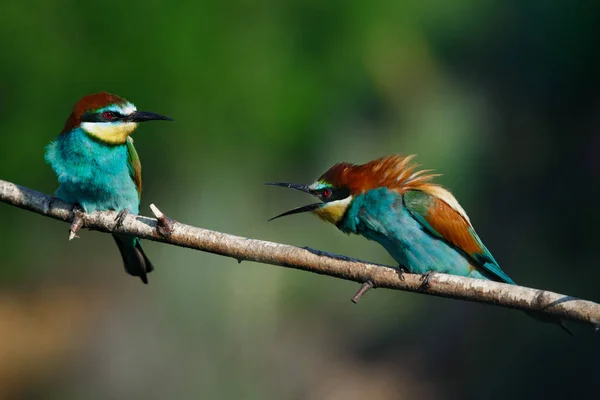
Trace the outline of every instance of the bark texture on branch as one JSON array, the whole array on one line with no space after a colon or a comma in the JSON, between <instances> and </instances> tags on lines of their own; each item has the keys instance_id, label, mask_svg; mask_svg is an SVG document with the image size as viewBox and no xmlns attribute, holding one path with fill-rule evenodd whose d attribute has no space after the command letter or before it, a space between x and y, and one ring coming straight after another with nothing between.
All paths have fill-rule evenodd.
<instances>
[{"instance_id":1,"label":"bark texture on branch","mask_svg":"<svg viewBox=\"0 0 600 400\"><path fill-rule=\"evenodd\" d=\"M302 270L365 284L353 299L357 301L370 288L384 288L423 293L438 296L491 304L531 312L538 312L547 316L592 325L596 328L600 326L600 304L552 292L483 280L436 273L429 277L426 290L422 285L421 275L402 273L392 268L330 255L314 250L236 236L182 224L163 215L153 204L151 208L157 219L134 215L127 215L121 224L115 227L116 211L98 212L83 215L83 227L105 232L117 232L155 241L199 250L233 258L239 261L247 260ZM11 205L66 222L72 222L74 215L72 211L73 205L39 192L0 180L0 201Z\"/></svg>"}]
</instances>

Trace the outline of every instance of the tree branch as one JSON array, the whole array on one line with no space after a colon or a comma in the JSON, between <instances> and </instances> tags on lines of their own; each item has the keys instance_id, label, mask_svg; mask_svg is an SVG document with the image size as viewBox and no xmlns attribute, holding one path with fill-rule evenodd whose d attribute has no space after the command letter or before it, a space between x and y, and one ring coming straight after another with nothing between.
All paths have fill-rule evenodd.
<instances>
[{"instance_id":1,"label":"tree branch","mask_svg":"<svg viewBox=\"0 0 600 400\"><path fill-rule=\"evenodd\" d=\"M546 291L478 279L435 273L430 276L427 287L423 287L420 275L401 273L397 269L332 255L315 250L236 236L182 224L166 217L157 207L151 205L152 211L159 220L137 215L126 215L120 224L114 224L117 213L112 211L83 214L83 227L105 232L117 232L155 241L199 250L233 258L239 261L247 260L297 269L357 282L364 285L353 298L355 302L371 288L384 288L414 292L502 306L529 312L536 312L544 316L593 325L597 330L600 325L600 304ZM0 180L0 201L8 204L62 221L72 222L75 215L73 205L39 192Z\"/></svg>"}]
</instances>

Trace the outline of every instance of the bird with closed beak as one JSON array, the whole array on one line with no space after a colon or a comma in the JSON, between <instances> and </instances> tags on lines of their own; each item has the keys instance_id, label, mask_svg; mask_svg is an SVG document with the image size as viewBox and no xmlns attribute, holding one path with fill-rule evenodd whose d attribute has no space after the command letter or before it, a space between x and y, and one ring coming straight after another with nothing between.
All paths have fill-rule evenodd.
<instances>
[{"instance_id":1,"label":"bird with closed beak","mask_svg":"<svg viewBox=\"0 0 600 400\"><path fill-rule=\"evenodd\" d=\"M45 158L57 175L59 186L54 195L65 201L77 204L87 213L108 210L119 211L121 216L127 213L138 214L142 189L141 163L130 135L135 131L140 122L172 119L152 112L138 111L132 103L116 95L103 92L82 97L75 105L58 138L47 146ZM120 251L126 272L141 279L144 283L148 282L147 276L154 268L142 249L139 238L118 234L112 235Z\"/></svg>"}]
</instances>

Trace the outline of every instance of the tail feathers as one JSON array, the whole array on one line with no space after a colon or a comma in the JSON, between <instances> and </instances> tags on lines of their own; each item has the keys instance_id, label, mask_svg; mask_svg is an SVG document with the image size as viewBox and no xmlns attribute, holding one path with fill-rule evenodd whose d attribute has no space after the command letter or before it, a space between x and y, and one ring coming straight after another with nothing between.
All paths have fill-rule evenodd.
<instances>
[{"instance_id":1,"label":"tail feathers","mask_svg":"<svg viewBox=\"0 0 600 400\"><path fill-rule=\"evenodd\" d=\"M123 235L114 234L113 236L121 254L126 272L133 276L137 276L146 284L148 283L147 274L155 270L152 264L145 254L141 246L139 238Z\"/></svg>"}]
</instances>

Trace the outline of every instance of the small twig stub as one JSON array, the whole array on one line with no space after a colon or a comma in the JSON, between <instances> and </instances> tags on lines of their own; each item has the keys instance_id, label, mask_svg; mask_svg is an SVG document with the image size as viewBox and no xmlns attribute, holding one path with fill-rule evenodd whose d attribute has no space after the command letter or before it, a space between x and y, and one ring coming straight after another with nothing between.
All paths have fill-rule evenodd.
<instances>
[{"instance_id":1,"label":"small twig stub","mask_svg":"<svg viewBox=\"0 0 600 400\"><path fill-rule=\"evenodd\" d=\"M175 221L165 216L163 212L156 206L154 204L150 204L150 208L152 212L155 216L157 220L157 231L160 236L167 238L172 234Z\"/></svg>"},{"instance_id":2,"label":"small twig stub","mask_svg":"<svg viewBox=\"0 0 600 400\"><path fill-rule=\"evenodd\" d=\"M352 298L351 301L356 304L366 293L368 291L374 287L371 281L365 281L361 286L357 292Z\"/></svg>"}]
</instances>

